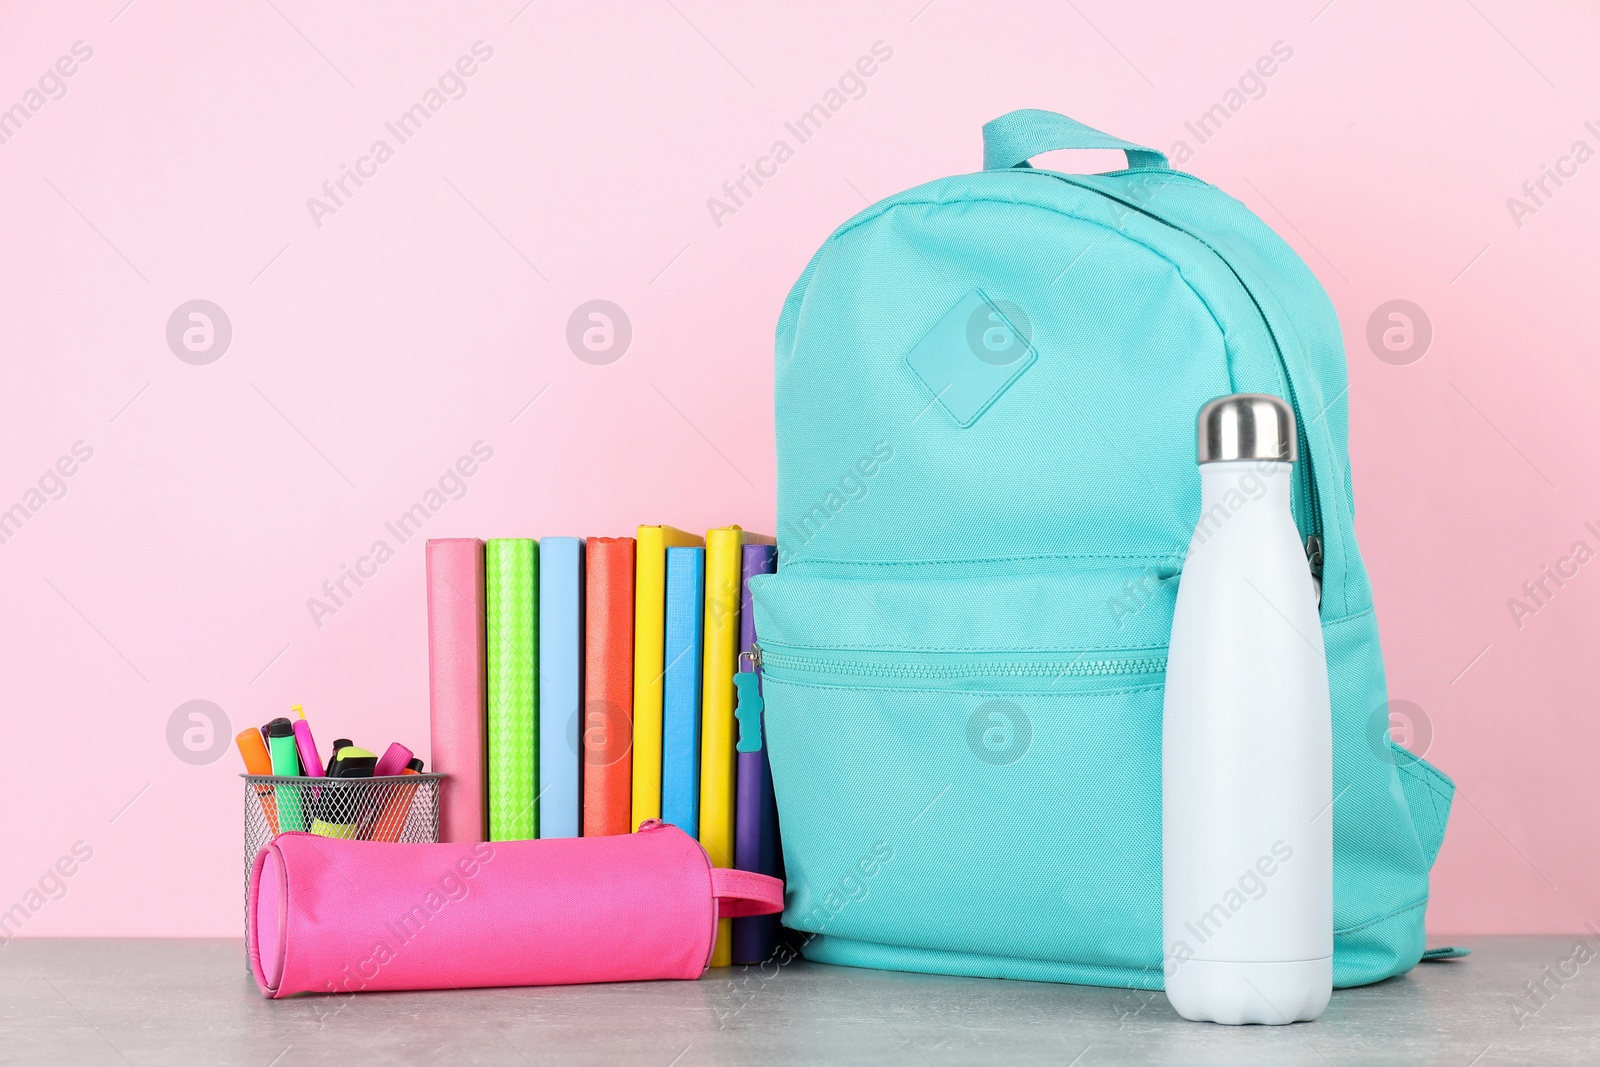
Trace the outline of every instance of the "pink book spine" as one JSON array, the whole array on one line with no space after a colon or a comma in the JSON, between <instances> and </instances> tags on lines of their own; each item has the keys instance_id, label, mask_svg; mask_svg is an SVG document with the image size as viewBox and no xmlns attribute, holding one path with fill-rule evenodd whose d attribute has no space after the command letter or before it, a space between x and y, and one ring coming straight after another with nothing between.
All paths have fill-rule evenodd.
<instances>
[{"instance_id":1,"label":"pink book spine","mask_svg":"<svg viewBox=\"0 0 1600 1067\"><path fill-rule=\"evenodd\" d=\"M445 842L480 842L486 840L486 754L484 542L473 538L431 539L426 544L430 709L431 772L450 776L442 783L439 840Z\"/></svg>"}]
</instances>

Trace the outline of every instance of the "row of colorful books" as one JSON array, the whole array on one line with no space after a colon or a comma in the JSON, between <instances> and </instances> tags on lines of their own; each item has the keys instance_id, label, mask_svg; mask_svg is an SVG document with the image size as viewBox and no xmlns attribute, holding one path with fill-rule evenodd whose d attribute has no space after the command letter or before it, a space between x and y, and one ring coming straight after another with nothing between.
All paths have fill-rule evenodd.
<instances>
[{"instance_id":1,"label":"row of colorful books","mask_svg":"<svg viewBox=\"0 0 1600 1067\"><path fill-rule=\"evenodd\" d=\"M449 776L441 798L441 840L516 840L629 833L651 818L675 824L699 840L715 865L781 874L776 809L759 717L736 713L735 673L750 670L755 636L747 581L777 568L774 539L732 526L710 530L702 537L666 526L640 526L636 537L441 539L427 542L432 768ZM762 962L771 955L780 930L775 916L721 922L712 965Z\"/></svg>"}]
</instances>

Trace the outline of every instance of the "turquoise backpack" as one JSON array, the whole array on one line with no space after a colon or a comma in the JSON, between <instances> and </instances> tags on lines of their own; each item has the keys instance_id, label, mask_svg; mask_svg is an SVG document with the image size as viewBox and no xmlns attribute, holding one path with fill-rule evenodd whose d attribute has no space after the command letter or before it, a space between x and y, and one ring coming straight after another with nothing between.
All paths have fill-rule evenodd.
<instances>
[{"instance_id":1,"label":"turquoise backpack","mask_svg":"<svg viewBox=\"0 0 1600 1067\"><path fill-rule=\"evenodd\" d=\"M779 572L752 580L769 745L789 885L784 924L805 933L808 959L856 966L1158 989L1162 986L1160 772L1164 658L1183 558L1200 514L1194 426L1200 405L1222 393L1265 392L1289 399L1300 423L1294 513L1320 587L1334 726L1335 985L1365 984L1409 970L1422 958L1429 869L1442 841L1454 786L1443 774L1389 740L1384 672L1368 577L1356 546L1347 444L1346 370L1339 324L1327 295L1301 259L1246 207L1205 182L1169 168L1164 156L1045 111L1015 111L985 126L984 172L939 180L886 199L850 219L817 251L785 302L776 332ZM1029 156L1065 148L1125 150L1128 169L1085 177L1030 168Z\"/></svg>"}]
</instances>

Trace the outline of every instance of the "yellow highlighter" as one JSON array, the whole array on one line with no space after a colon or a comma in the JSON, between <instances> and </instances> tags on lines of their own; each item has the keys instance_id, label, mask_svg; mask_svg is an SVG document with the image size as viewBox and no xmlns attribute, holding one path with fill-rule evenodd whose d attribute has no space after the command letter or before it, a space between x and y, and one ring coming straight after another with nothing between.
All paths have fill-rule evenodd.
<instances>
[{"instance_id":1,"label":"yellow highlighter","mask_svg":"<svg viewBox=\"0 0 1600 1067\"><path fill-rule=\"evenodd\" d=\"M359 800L365 799L368 788L351 781L349 786L340 786L331 782L321 790L311 827L312 834L332 838L357 838L361 814ZM373 752L350 745L338 750L328 770L327 779L345 781L371 778L378 758Z\"/></svg>"}]
</instances>

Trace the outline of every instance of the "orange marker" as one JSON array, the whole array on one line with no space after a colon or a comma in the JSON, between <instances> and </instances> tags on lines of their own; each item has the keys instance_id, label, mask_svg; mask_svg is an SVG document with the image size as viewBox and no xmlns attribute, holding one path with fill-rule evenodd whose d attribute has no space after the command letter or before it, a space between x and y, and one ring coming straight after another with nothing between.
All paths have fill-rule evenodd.
<instances>
[{"instance_id":1,"label":"orange marker","mask_svg":"<svg viewBox=\"0 0 1600 1067\"><path fill-rule=\"evenodd\" d=\"M236 743L244 762L248 775L272 775L271 758L258 728L249 728L236 735ZM276 802L272 787L257 785L256 790L272 834L276 835L279 831Z\"/></svg>"},{"instance_id":2,"label":"orange marker","mask_svg":"<svg viewBox=\"0 0 1600 1067\"><path fill-rule=\"evenodd\" d=\"M398 842L405 825L417 786L398 784L393 786L391 795L384 805L372 833L372 840ZM424 763L419 759L413 757L399 774L404 775L414 775L421 772Z\"/></svg>"}]
</instances>

